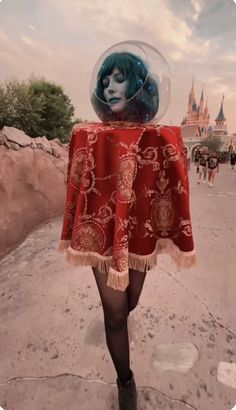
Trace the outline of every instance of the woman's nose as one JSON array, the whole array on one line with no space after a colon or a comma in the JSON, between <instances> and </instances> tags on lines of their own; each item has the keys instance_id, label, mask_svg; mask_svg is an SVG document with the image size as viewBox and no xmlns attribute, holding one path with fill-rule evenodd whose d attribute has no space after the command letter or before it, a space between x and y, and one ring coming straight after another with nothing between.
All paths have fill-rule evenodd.
<instances>
[{"instance_id":1,"label":"woman's nose","mask_svg":"<svg viewBox=\"0 0 236 410\"><path fill-rule=\"evenodd\" d=\"M107 89L109 93L114 93L115 92L115 88L114 81L111 79L109 83L109 85Z\"/></svg>"}]
</instances>

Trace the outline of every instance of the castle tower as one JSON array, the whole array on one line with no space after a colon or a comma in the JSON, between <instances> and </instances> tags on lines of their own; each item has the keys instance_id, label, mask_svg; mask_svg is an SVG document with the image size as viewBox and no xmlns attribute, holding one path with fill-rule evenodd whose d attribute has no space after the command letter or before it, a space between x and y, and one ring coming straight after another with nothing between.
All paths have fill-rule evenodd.
<instances>
[{"instance_id":1,"label":"castle tower","mask_svg":"<svg viewBox=\"0 0 236 410\"><path fill-rule=\"evenodd\" d=\"M227 133L226 119L224 115L223 105L224 101L224 96L223 94L220 109L217 117L215 120L216 124L213 128L213 131L215 135L226 135Z\"/></svg>"},{"instance_id":2,"label":"castle tower","mask_svg":"<svg viewBox=\"0 0 236 410\"><path fill-rule=\"evenodd\" d=\"M203 88L202 91L200 99L199 112L200 115L202 115L204 111L203 105L204 107L204 103Z\"/></svg>"},{"instance_id":3,"label":"castle tower","mask_svg":"<svg viewBox=\"0 0 236 410\"><path fill-rule=\"evenodd\" d=\"M194 78L193 76L192 85L189 93L188 104L187 114L184 118L182 122L182 126L184 127L188 127L193 126L191 127L199 128L199 133L203 136L207 131L209 124L209 115L207 105L206 106L204 110L204 91L202 87L202 90L199 105L196 104L194 85Z\"/></svg>"},{"instance_id":4,"label":"castle tower","mask_svg":"<svg viewBox=\"0 0 236 410\"><path fill-rule=\"evenodd\" d=\"M189 94L188 109L188 114L190 114L196 111L197 109L196 100L195 100L194 83L194 77L193 75L192 86Z\"/></svg>"},{"instance_id":5,"label":"castle tower","mask_svg":"<svg viewBox=\"0 0 236 410\"><path fill-rule=\"evenodd\" d=\"M206 104L204 110L204 117L207 117L208 115L208 97L206 100Z\"/></svg>"},{"instance_id":6,"label":"castle tower","mask_svg":"<svg viewBox=\"0 0 236 410\"><path fill-rule=\"evenodd\" d=\"M225 123L226 119L224 115L223 108L224 99L224 95L223 94L222 99L220 110L218 115L216 119L215 119L217 127L218 126L224 126L224 121Z\"/></svg>"}]
</instances>

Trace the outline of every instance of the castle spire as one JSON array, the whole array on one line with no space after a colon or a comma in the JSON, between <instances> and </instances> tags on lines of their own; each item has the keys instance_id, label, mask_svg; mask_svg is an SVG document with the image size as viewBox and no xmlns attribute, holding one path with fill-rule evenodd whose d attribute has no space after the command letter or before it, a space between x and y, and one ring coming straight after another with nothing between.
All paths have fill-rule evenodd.
<instances>
[{"instance_id":1,"label":"castle spire","mask_svg":"<svg viewBox=\"0 0 236 410\"><path fill-rule=\"evenodd\" d=\"M203 109L204 103L204 97L203 92L204 88L204 84L203 83L202 90L200 100L199 109L199 113L202 114L203 114L204 108Z\"/></svg>"},{"instance_id":2,"label":"castle spire","mask_svg":"<svg viewBox=\"0 0 236 410\"><path fill-rule=\"evenodd\" d=\"M188 113L191 113L196 111L197 109L196 100L195 100L194 83L194 75L193 73L192 86L189 94L188 109Z\"/></svg>"},{"instance_id":3,"label":"castle spire","mask_svg":"<svg viewBox=\"0 0 236 410\"><path fill-rule=\"evenodd\" d=\"M204 88L204 82L202 86L202 91L201 95L200 100L204 100L204 94L203 96Z\"/></svg>"},{"instance_id":4,"label":"castle spire","mask_svg":"<svg viewBox=\"0 0 236 410\"><path fill-rule=\"evenodd\" d=\"M204 110L204 115L207 115L208 113L208 96L206 99L206 102Z\"/></svg>"},{"instance_id":5,"label":"castle spire","mask_svg":"<svg viewBox=\"0 0 236 410\"><path fill-rule=\"evenodd\" d=\"M193 73L192 82L192 89L194 92L194 75Z\"/></svg>"},{"instance_id":6,"label":"castle spire","mask_svg":"<svg viewBox=\"0 0 236 410\"><path fill-rule=\"evenodd\" d=\"M215 120L217 124L220 123L224 123L225 120L226 122L226 119L224 115L223 106L224 100L224 96L223 94L220 108L217 118Z\"/></svg>"}]
</instances>

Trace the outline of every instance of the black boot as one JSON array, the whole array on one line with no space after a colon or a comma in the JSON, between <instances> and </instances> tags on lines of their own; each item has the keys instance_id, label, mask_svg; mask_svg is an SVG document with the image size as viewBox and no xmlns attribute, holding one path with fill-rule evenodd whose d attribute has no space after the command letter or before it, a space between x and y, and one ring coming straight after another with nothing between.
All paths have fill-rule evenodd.
<instances>
[{"instance_id":1,"label":"black boot","mask_svg":"<svg viewBox=\"0 0 236 410\"><path fill-rule=\"evenodd\" d=\"M134 378L132 371L131 370L131 375L132 375L130 380L124 384L123 385L119 379L117 379L118 395L119 406L119 410L137 410L137 395L136 386Z\"/></svg>"}]
</instances>

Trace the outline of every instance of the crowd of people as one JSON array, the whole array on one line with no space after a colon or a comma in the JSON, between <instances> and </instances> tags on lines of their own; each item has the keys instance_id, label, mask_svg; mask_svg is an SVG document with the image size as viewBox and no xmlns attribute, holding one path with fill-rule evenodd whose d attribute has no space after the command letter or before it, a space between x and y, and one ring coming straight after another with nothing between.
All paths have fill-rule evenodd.
<instances>
[{"instance_id":1,"label":"crowd of people","mask_svg":"<svg viewBox=\"0 0 236 410\"><path fill-rule=\"evenodd\" d=\"M196 150L194 159L194 163L195 163L198 176L197 183L200 184L201 182L204 183L208 182L209 187L213 187L215 181L216 175L219 171L219 156L217 152L215 151L209 152L209 150L206 146Z\"/></svg>"},{"instance_id":2,"label":"crowd of people","mask_svg":"<svg viewBox=\"0 0 236 410\"><path fill-rule=\"evenodd\" d=\"M214 186L216 176L219 171L219 167L220 161L219 154L215 151L209 151L208 147L204 146L196 149L194 156L194 163L196 167L196 171L198 175L197 183L199 184L208 182L209 188ZM231 168L234 169L236 162L236 152L232 151L230 155L230 160Z\"/></svg>"}]
</instances>

